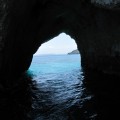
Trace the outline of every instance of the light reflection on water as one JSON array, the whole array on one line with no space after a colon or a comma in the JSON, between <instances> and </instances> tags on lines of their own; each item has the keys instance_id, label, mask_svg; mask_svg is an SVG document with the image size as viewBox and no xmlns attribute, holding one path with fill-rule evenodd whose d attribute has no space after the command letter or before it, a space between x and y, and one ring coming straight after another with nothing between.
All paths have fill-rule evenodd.
<instances>
[{"instance_id":1,"label":"light reflection on water","mask_svg":"<svg viewBox=\"0 0 120 120\"><path fill-rule=\"evenodd\" d=\"M33 117L33 120L73 120L86 119L85 115L89 118L94 114L93 110L91 113L87 111L87 107L83 109L84 103L85 102L90 100L92 96L92 95L85 93L85 88L83 84L84 77L81 69L80 60L80 55L57 55L55 56L36 56L33 60L31 66L29 70L33 75L33 80L35 80L37 89L32 91L36 96L36 97L33 101L33 106L32 104L33 109L32 113Z\"/></svg>"},{"instance_id":2,"label":"light reflection on water","mask_svg":"<svg viewBox=\"0 0 120 120\"><path fill-rule=\"evenodd\" d=\"M55 62L55 58L51 59L51 56L48 57L50 57L49 62L45 62L49 60L43 61L41 62L46 64L43 64L45 65L39 63L39 67L40 65L43 69L41 70L37 68L36 71L37 72L33 71L34 76L33 79L35 80L37 89L32 91L36 94L36 98L34 99L32 107L33 107L33 120L72 120L85 119L87 118L82 116L85 116L86 114L88 118L92 115L92 117L95 113L92 111L93 113L89 115L88 114L85 107L85 109L82 108L84 103L85 102L91 99L92 96L87 94L85 94L85 89L83 85L84 75L83 77L82 72L80 66L80 59L75 59L80 57L77 54L76 56L55 56L57 60ZM33 67L35 71L35 66L32 66L31 68L31 72ZM69 59L67 63L65 59ZM54 59L54 63L55 64L51 65L53 63L53 59ZM46 72L45 69L43 67L47 68ZM62 60L62 58L60 57L63 57L64 60ZM61 58L59 62L59 57ZM35 62L35 64L37 63L38 65L38 62ZM46 55L45 58L46 59ZM65 65L66 63L66 67Z\"/></svg>"},{"instance_id":3,"label":"light reflection on water","mask_svg":"<svg viewBox=\"0 0 120 120\"><path fill-rule=\"evenodd\" d=\"M36 80L37 86L37 91L35 91L37 96L37 100L36 98L33 105L34 110L33 111L34 116L33 119L36 120L68 120L72 118L73 120L75 119L77 120L76 116L72 115L73 113L70 112L76 112L76 109L79 110L82 108L84 102L90 99L91 99L92 96L86 96L83 98L82 98L84 91L83 83L83 79L82 72L79 71L79 70L71 73L54 75L55 74L50 74L46 76L45 75L43 80L43 77L40 75L38 79Z\"/></svg>"}]
</instances>

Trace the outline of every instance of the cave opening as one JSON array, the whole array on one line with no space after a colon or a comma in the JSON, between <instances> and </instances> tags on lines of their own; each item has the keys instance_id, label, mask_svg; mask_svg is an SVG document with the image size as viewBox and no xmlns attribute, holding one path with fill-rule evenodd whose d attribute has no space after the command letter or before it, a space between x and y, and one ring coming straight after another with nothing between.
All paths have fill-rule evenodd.
<instances>
[{"instance_id":1,"label":"cave opening","mask_svg":"<svg viewBox=\"0 0 120 120\"><path fill-rule=\"evenodd\" d=\"M31 115L35 118L31 120L86 120L91 119L102 120L106 120L110 118L117 119L119 118L118 110L120 89L119 85L120 75L120 59L119 55L120 51L119 47L120 43L119 36L120 26L119 22L120 18L119 4L113 0L78 0L74 2L74 0L56 1L58 0L34 0L21 0L9 2L6 0L0 0L4 1L0 6L2 10L0 25L0 75L1 75L0 82L0 104L0 114L2 119L7 120L4 118L15 120L21 119L25 115L26 117L22 120L28 120ZM58 56L58 50L52 50L57 53L51 53L52 46L47 47L48 53L44 53L45 51L40 50L41 53L47 55L39 55L39 51L33 56L35 52L40 44L61 32L64 31L76 39L77 45L82 55L67 55L68 51L63 55L62 51ZM33 73L33 78L37 83L37 89L30 90L31 83L29 87L29 75L27 80L25 75L23 75L28 69ZM84 78L82 75L81 63L84 70ZM62 46L69 46L70 40L67 45L61 42ZM33 61L30 67L29 66L33 57ZM33 109L33 114L31 114L31 108ZM82 58L82 63L80 58L78 61L78 57ZM88 95L84 92L83 90L87 91ZM84 82L84 86L82 85L82 81ZM22 75L24 76L22 81ZM42 44L40 48L42 48Z\"/></svg>"},{"instance_id":2,"label":"cave opening","mask_svg":"<svg viewBox=\"0 0 120 120\"><path fill-rule=\"evenodd\" d=\"M36 53L33 55L33 59L31 63L31 65L29 69L29 70L34 72L38 72L40 69L40 71L44 70L42 69L45 64L44 62L46 61L46 62L50 64L50 67L48 66L49 69L45 69L45 71L53 71L49 68L53 68L51 66L55 64L55 62L60 62L61 64L57 67L60 69L66 69L64 68L62 68L62 62L67 65L68 65L68 66L73 65L74 67L78 67L82 72L81 67L81 58L80 53L77 47L77 45L74 39L73 39L68 35L66 33L62 33L52 39L47 41L48 42L43 43L38 49ZM38 63L37 65L36 61L37 59ZM70 69L72 69L72 66L71 67ZM34 66L35 64L36 68ZM42 67L40 66L41 64L42 66ZM63 66L65 67L65 65Z\"/></svg>"},{"instance_id":3,"label":"cave opening","mask_svg":"<svg viewBox=\"0 0 120 120\"><path fill-rule=\"evenodd\" d=\"M62 117L66 120L67 120L69 116L64 110L66 110L66 111L79 102L82 95L82 84L83 78L82 74L81 65L80 53L75 51L73 51L77 49L77 44L76 46L75 40L71 39L72 38L64 33L61 33L61 34L51 40L47 42L42 45L41 46L35 54L32 61L29 71L33 73L33 79L36 81L38 90L34 93L37 94L38 100L35 100L33 103L34 108L37 110L33 111L34 119L38 119L41 118L45 119L46 117L49 119L53 119L57 118L58 119L62 119ZM43 114L42 112L38 111L43 111ZM37 103L37 108L36 106Z\"/></svg>"}]
</instances>

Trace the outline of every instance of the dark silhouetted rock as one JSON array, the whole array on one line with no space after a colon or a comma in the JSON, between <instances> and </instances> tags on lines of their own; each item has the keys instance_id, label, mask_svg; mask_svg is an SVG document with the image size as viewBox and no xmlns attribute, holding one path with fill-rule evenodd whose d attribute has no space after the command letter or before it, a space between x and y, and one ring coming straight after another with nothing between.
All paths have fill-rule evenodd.
<instances>
[{"instance_id":1,"label":"dark silhouetted rock","mask_svg":"<svg viewBox=\"0 0 120 120\"><path fill-rule=\"evenodd\" d=\"M104 0L0 0L0 91L4 92L7 88L12 89L13 86L18 85L19 87L20 78L28 69L31 63L33 55L44 42L48 41L63 32L69 35L74 38L80 52L81 56L81 61L82 69L86 76L90 73L100 73L102 74L120 76L120 8L118 4L119 0L107 0L107 2ZM94 88L94 94L96 91L96 97L98 94L98 101L106 97L106 93L101 94L97 91L105 90L104 89L113 93L114 89L115 89L118 88L117 94L112 100L108 106L109 97L107 98L105 103L107 110L102 106L100 111L105 115L105 112L110 109L112 109L111 105L113 106L114 102L116 107L118 106L114 100L119 95L119 87L114 88L111 84L109 87L109 82L103 76L99 81L97 78L97 83L102 82L104 85L103 80L106 84L105 83L105 87L99 86L96 87L95 80L91 79L85 82ZM120 79L112 79L112 83L117 83ZM118 109L114 108L109 114L114 116L113 111ZM99 120L108 120L107 116L105 119L96 119ZM8 99L12 98L12 95L9 94ZM16 110L12 109L16 115ZM12 102L17 104L18 100L16 103L14 100ZM16 91L19 97L19 92ZM26 95L23 90L23 95ZM110 89L111 85L113 89ZM2 95L6 96L6 93ZM17 96L17 101L19 98ZM20 116L16 116L17 118ZM10 111L10 109L7 110Z\"/></svg>"},{"instance_id":2,"label":"dark silhouetted rock","mask_svg":"<svg viewBox=\"0 0 120 120\"><path fill-rule=\"evenodd\" d=\"M87 72L92 70L93 71L100 71L104 73L111 74L120 74L120 39L119 41L120 36L119 31L120 33L120 16L119 3L117 7L117 2L113 1L113 2L110 1L108 2L92 0L92 2L89 0L69 0L71 1L66 0L62 1L54 0L54 2L49 1L45 0L12 0L12 2L4 0L0 0L0 7L1 11L0 16L0 59L0 74L2 79L0 81L4 81L3 84L7 81L11 83L28 69L31 63L33 55L38 49L41 44L49 40L58 35L62 32L64 32L74 38L80 52L81 56L81 62L83 70ZM11 80L7 79L14 78Z\"/></svg>"},{"instance_id":3,"label":"dark silhouetted rock","mask_svg":"<svg viewBox=\"0 0 120 120\"><path fill-rule=\"evenodd\" d=\"M1 85L6 84L11 86L14 82L17 82L17 78L19 78L29 67L31 63L33 55L44 42L48 41L62 32L64 32L74 38L80 52L81 56L81 64L84 72L88 73L90 71L97 71L102 72L106 74L112 74L119 75L120 73L120 29L120 12L119 5L115 1L110 1L106 3L102 0L101 2L94 0L79 0L73 1L75 0L67 0L61 1L55 0L51 1L45 0L12 0L12 2L5 0L0 0L0 60L0 74L1 78L0 81Z\"/></svg>"}]
</instances>

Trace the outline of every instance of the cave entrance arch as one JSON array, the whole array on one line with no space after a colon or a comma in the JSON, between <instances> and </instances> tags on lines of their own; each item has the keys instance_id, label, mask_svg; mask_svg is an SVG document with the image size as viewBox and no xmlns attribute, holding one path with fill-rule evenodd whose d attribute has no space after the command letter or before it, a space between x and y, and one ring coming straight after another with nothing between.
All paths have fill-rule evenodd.
<instances>
[{"instance_id":1,"label":"cave entrance arch","mask_svg":"<svg viewBox=\"0 0 120 120\"><path fill-rule=\"evenodd\" d=\"M73 51L73 50L77 50L77 45L74 39L73 39L68 35L65 33L60 33L59 35L48 41L42 44L34 55L38 55L41 54L39 55L44 54L66 54Z\"/></svg>"},{"instance_id":2,"label":"cave entrance arch","mask_svg":"<svg viewBox=\"0 0 120 120\"><path fill-rule=\"evenodd\" d=\"M35 91L36 96L39 96L37 101L38 102L34 101L37 106L39 106L42 111L45 109L50 107L50 109L46 110L44 115L39 112L37 114L35 117L36 120L37 116L42 117L47 117L46 112L48 112L48 118L53 120L54 116L57 118L66 117L70 117L66 115L65 116L63 109L67 110L67 106L71 107L80 100L80 98L82 95L82 79L83 81L82 71L80 71L81 67L81 62L80 55L77 51L77 45L74 39L70 39L72 38L70 36L65 34L66 33L61 33L56 37L42 44L36 53L34 54L33 59L31 65L29 69L31 74L32 71L33 77L34 81L35 80L37 88L37 91ZM40 108L35 106L35 111L40 111L38 108Z\"/></svg>"},{"instance_id":3,"label":"cave entrance arch","mask_svg":"<svg viewBox=\"0 0 120 120\"><path fill-rule=\"evenodd\" d=\"M45 72L56 72L56 66L58 70L62 71L62 69L77 69L81 70L81 58L80 53L77 47L77 45L74 39L73 39L68 35L64 33L62 33L52 39L44 43L39 47L37 51L33 56L33 57L29 70L36 74L39 74Z\"/></svg>"}]
</instances>

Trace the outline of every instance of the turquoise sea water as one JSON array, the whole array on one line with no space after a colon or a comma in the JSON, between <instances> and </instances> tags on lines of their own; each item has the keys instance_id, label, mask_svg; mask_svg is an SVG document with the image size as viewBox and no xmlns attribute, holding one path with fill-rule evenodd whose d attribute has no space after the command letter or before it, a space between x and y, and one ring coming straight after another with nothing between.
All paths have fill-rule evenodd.
<instances>
[{"instance_id":1,"label":"turquoise sea water","mask_svg":"<svg viewBox=\"0 0 120 120\"><path fill-rule=\"evenodd\" d=\"M46 55L34 56L32 63L29 69L31 70L29 71L31 71L37 75L42 74L55 74L59 73L62 74L62 73L64 74L66 72L72 72L74 70L80 70L81 68L81 64L80 55L76 54L78 55Z\"/></svg>"},{"instance_id":2,"label":"turquoise sea water","mask_svg":"<svg viewBox=\"0 0 120 120\"><path fill-rule=\"evenodd\" d=\"M29 73L30 71L33 75L33 79L36 81L37 85L37 91L35 91L38 99L34 101L33 106L34 110L33 111L33 120L61 120L77 119L76 117L80 118L80 116L72 115L71 111L72 112L76 109L81 107L81 103L83 103L83 99L81 99L81 97L83 94L82 80L83 80L82 72L81 67L81 62L80 55L78 54L74 55L48 55L34 56L32 63L29 69ZM73 107L73 111L69 110ZM74 106L77 106L77 108L74 108ZM76 112L78 111L76 110L75 110Z\"/></svg>"}]
</instances>

